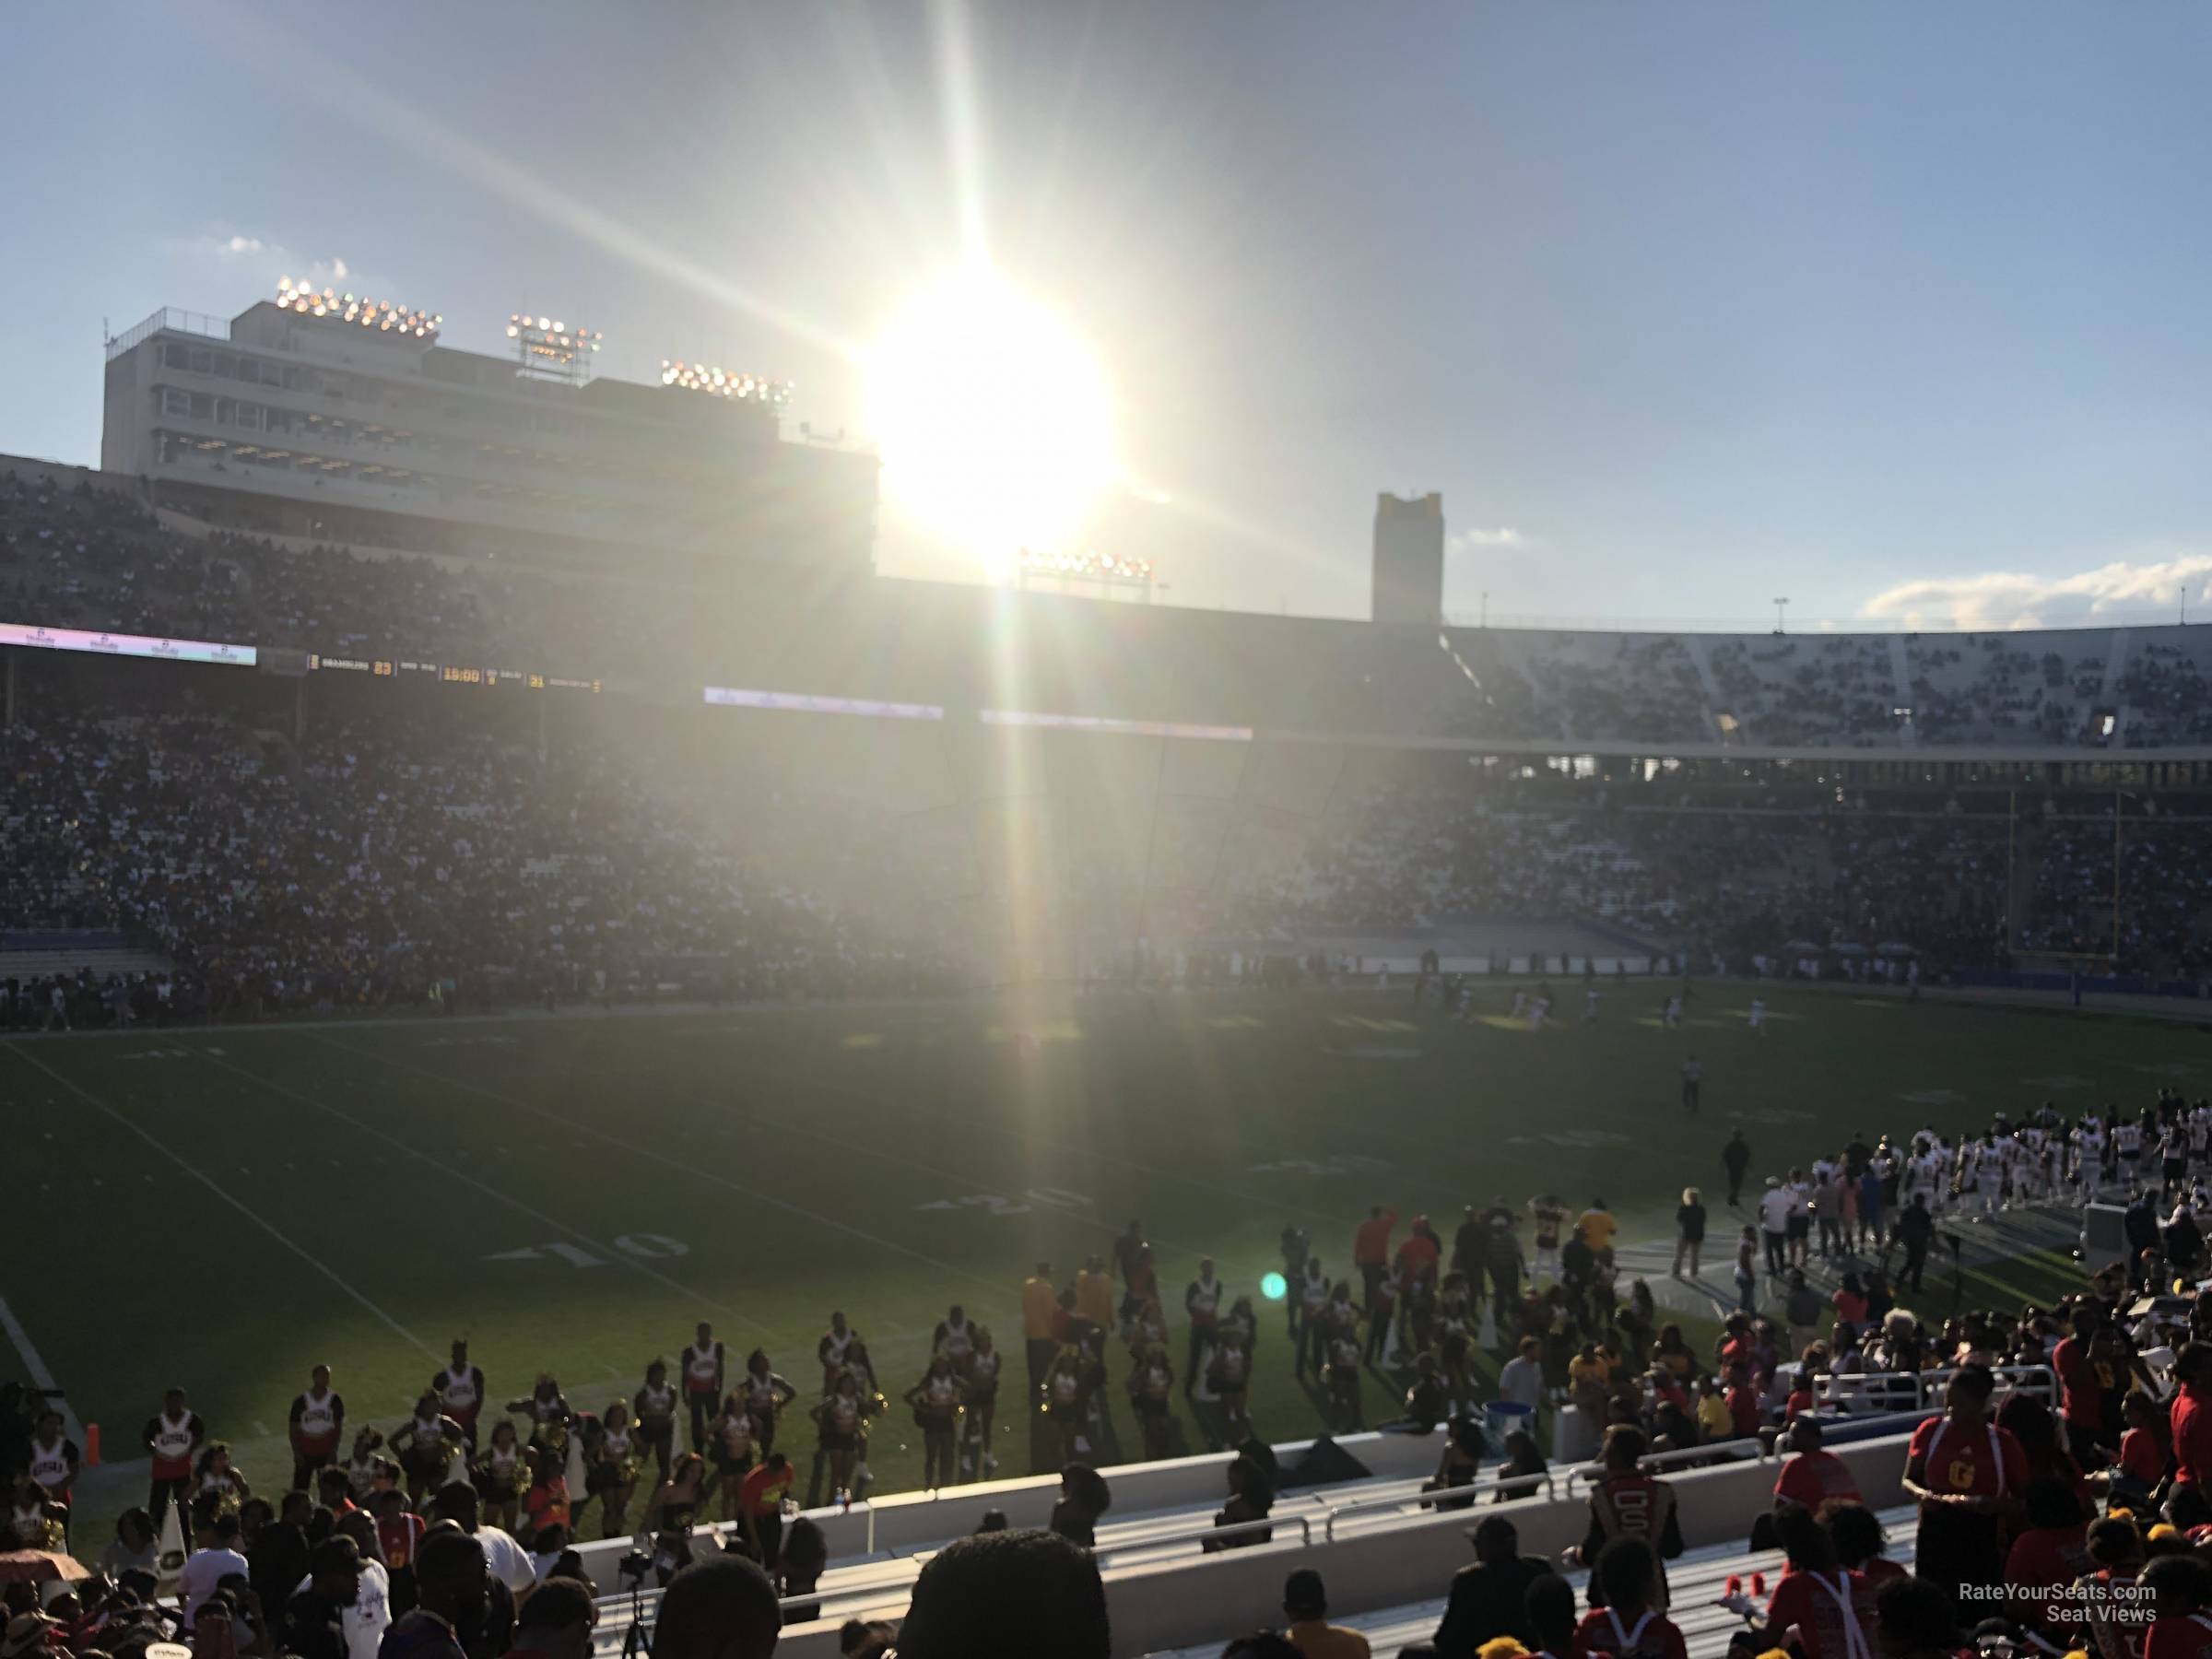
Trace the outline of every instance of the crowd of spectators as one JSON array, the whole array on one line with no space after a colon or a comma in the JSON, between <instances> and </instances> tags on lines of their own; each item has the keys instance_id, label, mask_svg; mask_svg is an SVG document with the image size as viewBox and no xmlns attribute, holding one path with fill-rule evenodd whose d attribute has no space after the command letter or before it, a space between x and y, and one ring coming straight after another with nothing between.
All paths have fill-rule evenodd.
<instances>
[{"instance_id":1,"label":"crowd of spectators","mask_svg":"<svg viewBox=\"0 0 2212 1659\"><path fill-rule=\"evenodd\" d=\"M2032 648L2017 634L1911 635L1906 640L1913 726L1922 741L2037 742L2062 746L2099 741L2102 735L2091 730L2090 713L2104 687L2106 634L2057 635L2040 650Z\"/></svg>"},{"instance_id":2,"label":"crowd of spectators","mask_svg":"<svg viewBox=\"0 0 2212 1659\"><path fill-rule=\"evenodd\" d=\"M2136 629L2115 684L2106 683L2116 638L2111 630L1956 635L1719 635L1448 628L1433 639L1314 623L1105 606L1115 616L1094 630L1054 629L1065 654L1084 660L1072 683L1118 683L1116 662L1180 653L1174 678L1199 701L1187 718L1261 720L1330 729L1503 738L1860 747L1962 742L2143 747L2203 738L2206 671L2183 629ZM513 560L454 551L287 545L241 524L197 536L165 529L134 492L17 469L0 473L0 598L12 620L360 655L381 653L468 663L498 662L597 678L653 672L674 639L688 640L704 660L726 623L746 614L739 595L605 576L526 572Z\"/></svg>"}]
</instances>

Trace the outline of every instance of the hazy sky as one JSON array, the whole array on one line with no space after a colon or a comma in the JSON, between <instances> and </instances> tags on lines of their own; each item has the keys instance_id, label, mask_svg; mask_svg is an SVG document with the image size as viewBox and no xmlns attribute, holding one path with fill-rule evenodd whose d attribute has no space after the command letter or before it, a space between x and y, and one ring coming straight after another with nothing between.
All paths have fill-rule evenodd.
<instances>
[{"instance_id":1,"label":"hazy sky","mask_svg":"<svg viewBox=\"0 0 2212 1659\"><path fill-rule=\"evenodd\" d=\"M647 379L664 356L702 358L797 381L794 418L859 429L864 399L849 356L979 228L999 266L1088 339L1112 382L1121 457L1140 489L1108 500L1088 540L1159 562L1178 601L1363 615L1373 492L1442 490L1454 541L1450 605L1500 615L1759 619L1785 594L1795 619L1904 611L1993 618L2171 609L2177 584L2212 582L2211 9L2194 5L1324 4L720 5L82 3L11 9L0 237L0 452L96 459L102 318L120 330L163 303L229 315L291 273L443 312L449 345L493 351L516 307L558 310L606 331L602 371ZM894 573L969 576L973 570L888 515L880 564Z\"/></svg>"}]
</instances>

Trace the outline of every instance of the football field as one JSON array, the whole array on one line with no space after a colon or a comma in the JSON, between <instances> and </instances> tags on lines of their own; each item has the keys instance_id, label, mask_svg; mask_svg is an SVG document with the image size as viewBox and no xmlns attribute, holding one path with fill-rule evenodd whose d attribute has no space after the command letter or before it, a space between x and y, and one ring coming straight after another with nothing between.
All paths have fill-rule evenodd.
<instances>
[{"instance_id":1,"label":"football field","mask_svg":"<svg viewBox=\"0 0 2212 1659\"><path fill-rule=\"evenodd\" d=\"M1371 1202L1430 1215L1448 1241L1464 1204L1556 1192L1576 1207L1602 1194L1622 1217L1624 1245L1667 1238L1680 1187L1700 1184L1717 1211L1707 1277L1717 1290L1728 1265L1718 1147L1738 1126L1755 1147L1754 1182L1864 1133L1971 1127L2040 1101L2140 1103L2163 1083L2212 1093L2212 1039L2183 1025L1799 991L1770 991L1768 1030L1748 1031L1745 986L1700 986L1684 1030L1661 1029L1662 983L1606 986L1597 1024L1581 1025L1581 986L1562 985L1563 1023L1535 1032L1505 1018L1510 991L1492 986L1474 1024L1415 1007L1406 991L1023 994L927 1001L34 1038L0 1043L0 1100L11 1125L14 1213L0 1285L15 1335L65 1390L76 1419L101 1424L111 1473L87 1484L77 1547L96 1550L117 1507L144 1500L138 1429L175 1382L266 1493L288 1480L285 1411L316 1361L331 1363L351 1422L395 1428L459 1335L502 1401L550 1371L580 1410L631 1394L649 1359L675 1357L701 1318L741 1357L759 1345L803 1391L783 1444L809 1452L815 1341L836 1307L867 1337L890 1408L871 1450L878 1490L915 1484L921 1447L896 1394L920 1374L934 1324L956 1301L993 1326L1007 1354L997 1449L1007 1475L1028 1468L1018 1286L1032 1262L1049 1259L1061 1284L1135 1218L1154 1246L1179 1368L1182 1288L1209 1253L1234 1293L1255 1293L1286 1223L1308 1227L1331 1276L1348 1276L1351 1230ZM1253 1404L1262 1432L1283 1439L1317 1427L1316 1402L1291 1379L1280 1309L1263 1307ZM1969 1275L1969 1300L2016 1303L2065 1279L2057 1257ZM1680 1109L1678 1067L1693 1050L1706 1065L1702 1114ZM1368 1421L1388 1416L1394 1389L1380 1373L1368 1379ZM1116 1351L1116 1418L1135 1456Z\"/></svg>"}]
</instances>

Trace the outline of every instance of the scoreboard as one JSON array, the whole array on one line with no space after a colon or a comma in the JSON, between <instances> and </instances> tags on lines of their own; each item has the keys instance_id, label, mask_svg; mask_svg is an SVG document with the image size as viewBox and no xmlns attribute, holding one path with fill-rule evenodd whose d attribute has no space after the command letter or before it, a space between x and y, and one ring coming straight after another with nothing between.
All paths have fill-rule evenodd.
<instances>
[{"instance_id":1,"label":"scoreboard","mask_svg":"<svg viewBox=\"0 0 2212 1659\"><path fill-rule=\"evenodd\" d=\"M444 684L494 688L511 684L532 689L578 690L596 694L604 689L601 678L558 675L534 670L400 658L360 658L309 653L309 671L358 673L379 678L432 679Z\"/></svg>"}]
</instances>

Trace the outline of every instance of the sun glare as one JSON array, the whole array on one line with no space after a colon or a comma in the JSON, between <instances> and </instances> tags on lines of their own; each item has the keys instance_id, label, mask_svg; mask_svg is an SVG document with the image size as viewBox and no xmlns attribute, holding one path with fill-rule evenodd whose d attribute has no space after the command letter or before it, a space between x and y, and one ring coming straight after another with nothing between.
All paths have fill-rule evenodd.
<instances>
[{"instance_id":1,"label":"sun glare","mask_svg":"<svg viewBox=\"0 0 2212 1659\"><path fill-rule=\"evenodd\" d=\"M1079 528L1098 493L1116 477L1111 400L1100 367L1083 343L1050 311L986 267L965 269L915 295L865 355L871 423L883 456L885 490L925 528L975 555L994 575L1008 570L1020 547L1062 550Z\"/></svg>"}]
</instances>

